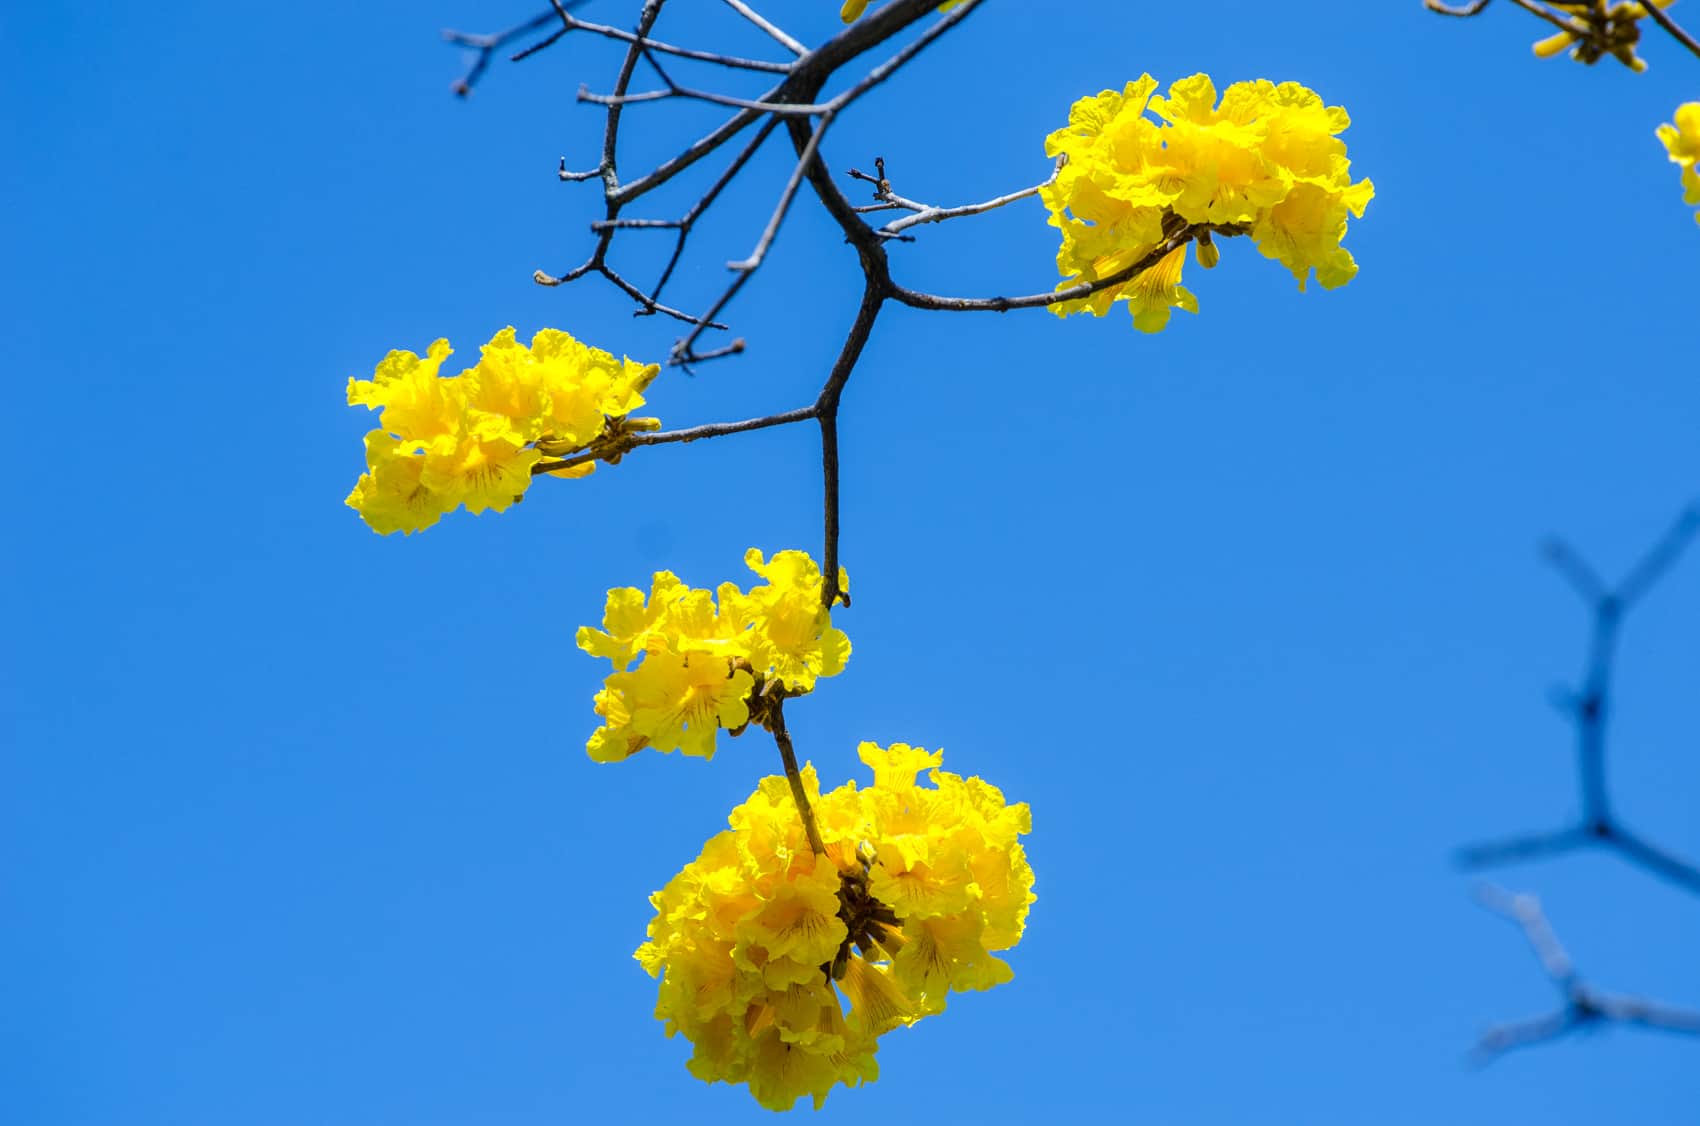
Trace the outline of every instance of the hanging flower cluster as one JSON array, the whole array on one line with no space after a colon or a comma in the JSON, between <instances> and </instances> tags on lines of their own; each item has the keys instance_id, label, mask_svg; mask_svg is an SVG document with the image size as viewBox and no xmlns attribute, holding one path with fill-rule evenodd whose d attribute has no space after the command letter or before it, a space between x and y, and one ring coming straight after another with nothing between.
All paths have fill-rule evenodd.
<instances>
[{"instance_id":1,"label":"hanging flower cluster","mask_svg":"<svg viewBox=\"0 0 1700 1126\"><path fill-rule=\"evenodd\" d=\"M841 11L841 17L844 23L850 23L859 18L869 6L870 0L844 0ZM948 0L939 7L940 12L946 11L956 6L962 0Z\"/></svg>"},{"instance_id":2,"label":"hanging flower cluster","mask_svg":"<svg viewBox=\"0 0 1700 1126\"><path fill-rule=\"evenodd\" d=\"M487 509L502 511L523 497L539 458L576 453L622 433L660 429L658 420L626 417L645 401L641 393L661 370L584 345L565 332L547 329L536 334L529 348L517 340L511 326L493 336L475 366L452 378L439 375L439 368L452 351L447 340L436 340L423 358L409 351L392 351L377 367L372 380L348 380L348 403L381 410L380 427L366 434L367 470L346 500L378 534L419 532L462 504L475 515ZM593 461L551 472L557 476L581 477L595 469Z\"/></svg>"},{"instance_id":3,"label":"hanging flower cluster","mask_svg":"<svg viewBox=\"0 0 1700 1126\"><path fill-rule=\"evenodd\" d=\"M1326 289L1343 285L1356 274L1356 263L1341 245L1349 215L1360 218L1374 191L1369 179L1352 182L1345 144L1336 137L1350 125L1345 109L1327 106L1316 93L1298 83L1238 82L1223 90L1219 106L1215 87L1208 75L1198 74L1171 84L1167 97L1153 95L1158 83L1150 76L1073 104L1069 125L1046 138L1046 153L1068 158L1055 180L1040 193L1064 239L1057 258L1064 288L1111 277L1147 261L1147 268L1090 296L1050 306L1059 316L1085 310L1102 317L1117 300L1127 301L1138 330L1160 332L1175 306L1196 313L1197 299L1180 284L1186 242L1195 241L1199 266L1210 269L1220 257L1212 236L1250 235L1262 254L1287 266L1303 289L1311 272Z\"/></svg>"},{"instance_id":4,"label":"hanging flower cluster","mask_svg":"<svg viewBox=\"0 0 1700 1126\"><path fill-rule=\"evenodd\" d=\"M602 630L581 626L576 644L591 655L612 660L615 669L596 696L595 710L605 721L586 744L590 757L601 762L622 761L645 747L712 758L720 728L739 734L766 699L810 693L818 678L834 676L844 669L851 649L847 635L830 624L830 613L822 604L822 574L805 551L780 551L769 562L753 547L745 555L745 565L767 582L746 592L728 582L714 592L688 587L670 572L656 572L647 601L639 588L619 588L608 591ZM848 574L840 568L839 590L848 591Z\"/></svg>"},{"instance_id":5,"label":"hanging flower cluster","mask_svg":"<svg viewBox=\"0 0 1700 1126\"><path fill-rule=\"evenodd\" d=\"M1569 28L1536 42L1532 51L1539 58L1554 57L1569 48L1571 59L1591 65L1609 54L1637 73L1644 72L1648 65L1634 53L1640 38L1639 21L1647 16L1647 8L1643 3L1623 2L1609 4L1604 0L1578 0L1571 2L1552 0L1550 6L1566 17ZM1652 0L1659 9L1667 8L1676 0Z\"/></svg>"},{"instance_id":6,"label":"hanging flower cluster","mask_svg":"<svg viewBox=\"0 0 1700 1126\"><path fill-rule=\"evenodd\" d=\"M853 782L821 796L812 766L801 773L827 851L811 852L785 777L768 777L691 863L650 899L657 912L635 957L660 983L656 1013L670 1036L681 1031L695 1048L687 1068L700 1080L745 1083L762 1106L782 1111L809 1095L818 1109L834 1085L854 1086L877 1077L877 1037L944 1009L948 992L986 989L1012 979L1012 970L993 953L1014 947L1022 935L1035 877L1017 838L1032 828L1027 804L1008 804L999 790L981 780L942 772L942 755L896 743L888 749L863 742L858 755L875 773L872 787L859 790ZM916 783L922 770L928 770L931 786Z\"/></svg>"},{"instance_id":7,"label":"hanging flower cluster","mask_svg":"<svg viewBox=\"0 0 1700 1126\"><path fill-rule=\"evenodd\" d=\"M1688 102L1679 106L1674 115L1674 124L1660 124L1657 129L1657 136L1667 150L1670 160L1681 167L1681 182L1684 189L1684 203L1700 204L1700 146L1700 102ZM1700 211L1696 211L1695 221L1700 224Z\"/></svg>"}]
</instances>

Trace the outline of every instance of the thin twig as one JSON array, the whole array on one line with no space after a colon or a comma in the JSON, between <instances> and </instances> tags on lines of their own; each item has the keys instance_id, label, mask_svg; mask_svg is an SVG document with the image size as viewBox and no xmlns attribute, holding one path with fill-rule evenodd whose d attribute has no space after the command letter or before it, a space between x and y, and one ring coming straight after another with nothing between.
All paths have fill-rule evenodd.
<instances>
[{"instance_id":1,"label":"thin twig","mask_svg":"<svg viewBox=\"0 0 1700 1126\"><path fill-rule=\"evenodd\" d=\"M759 268L772 244L801 184L808 164L818 152L821 141L832 120L831 114L823 116L815 127L786 184L779 200L752 253L744 259L728 263L728 269L747 273Z\"/></svg>"},{"instance_id":2,"label":"thin twig","mask_svg":"<svg viewBox=\"0 0 1700 1126\"><path fill-rule=\"evenodd\" d=\"M1066 154L1059 157L1051 174L1045 181L1027 188L978 203L945 208L920 204L887 191L881 197L893 205L915 213L885 224L878 230L881 235L891 237L913 226L941 222L956 218L981 214L1036 195L1055 182L1068 159Z\"/></svg>"},{"instance_id":3,"label":"thin twig","mask_svg":"<svg viewBox=\"0 0 1700 1126\"><path fill-rule=\"evenodd\" d=\"M539 462L533 465L531 473L535 476L611 458L617 459L636 447L690 442L757 430L809 420L816 417L817 406L805 407L761 417L732 422L712 423L671 431L627 433L620 436L608 450L589 449L555 461Z\"/></svg>"},{"instance_id":4,"label":"thin twig","mask_svg":"<svg viewBox=\"0 0 1700 1126\"><path fill-rule=\"evenodd\" d=\"M1004 312L1015 309L1043 307L1090 296L1103 290L1124 284L1191 240L1201 228L1188 225L1133 264L1103 278L1047 292L1016 297L964 298L940 296L913 290L894 284L891 296L897 301L915 308L959 312L989 311Z\"/></svg>"},{"instance_id":5,"label":"thin twig","mask_svg":"<svg viewBox=\"0 0 1700 1126\"><path fill-rule=\"evenodd\" d=\"M1594 847L1610 850L1636 866L1694 894L1700 894L1700 867L1657 847L1626 826L1615 814L1606 773L1607 733L1619 636L1626 612L1640 603L1700 535L1700 503L1689 506L1613 587L1568 544L1554 539L1545 546L1544 555L1584 603L1592 615L1587 655L1579 689L1564 698L1564 709L1575 726L1580 805L1579 822L1558 830L1473 845L1460 851L1457 858L1462 868L1477 869Z\"/></svg>"},{"instance_id":6,"label":"thin twig","mask_svg":"<svg viewBox=\"0 0 1700 1126\"><path fill-rule=\"evenodd\" d=\"M683 48L617 28L588 22L561 12L560 17L565 25L546 38L523 49L510 57L510 61L521 61L548 48L572 31L582 31L639 46L647 50L730 68L782 74L789 71L791 64L732 56L719 53Z\"/></svg>"},{"instance_id":7,"label":"thin twig","mask_svg":"<svg viewBox=\"0 0 1700 1126\"><path fill-rule=\"evenodd\" d=\"M1531 0L1511 0L1518 6L1562 30L1580 38L1586 38L1590 32L1587 25L1555 12Z\"/></svg>"},{"instance_id":8,"label":"thin twig","mask_svg":"<svg viewBox=\"0 0 1700 1126\"><path fill-rule=\"evenodd\" d=\"M552 9L499 33L483 35L470 34L447 29L442 32L443 39L450 43L475 49L478 53L466 74L454 83L452 89L458 96L467 97L488 67L494 53L513 40L548 25L559 17Z\"/></svg>"},{"instance_id":9,"label":"thin twig","mask_svg":"<svg viewBox=\"0 0 1700 1126\"><path fill-rule=\"evenodd\" d=\"M800 56L808 53L806 47L755 11L741 0L725 0L726 4L789 50Z\"/></svg>"},{"instance_id":10,"label":"thin twig","mask_svg":"<svg viewBox=\"0 0 1700 1126\"><path fill-rule=\"evenodd\" d=\"M1471 1054L1472 1061L1483 1065L1510 1051L1559 1039L1574 1032L1605 1024L1620 1023L1682 1035L1700 1035L1700 1011L1671 1007L1631 996L1597 990L1583 981L1534 896L1510 893L1494 885L1482 885L1474 895L1481 906L1518 925L1545 974L1562 997L1562 1008L1549 1014L1495 1026L1483 1033Z\"/></svg>"},{"instance_id":11,"label":"thin twig","mask_svg":"<svg viewBox=\"0 0 1700 1126\"><path fill-rule=\"evenodd\" d=\"M1700 57L1700 42L1683 29L1652 0L1644 0L1641 6L1654 21L1698 57Z\"/></svg>"}]
</instances>

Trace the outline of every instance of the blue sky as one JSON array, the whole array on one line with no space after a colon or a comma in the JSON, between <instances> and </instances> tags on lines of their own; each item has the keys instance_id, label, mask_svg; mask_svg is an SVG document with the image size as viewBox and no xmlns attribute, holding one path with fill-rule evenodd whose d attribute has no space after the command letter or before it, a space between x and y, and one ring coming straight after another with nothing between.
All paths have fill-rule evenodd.
<instances>
[{"instance_id":1,"label":"blue sky","mask_svg":"<svg viewBox=\"0 0 1700 1126\"><path fill-rule=\"evenodd\" d=\"M1347 241L1363 270L1345 290L1298 294L1282 269L1230 241L1217 271L1187 278L1203 307L1152 338L1110 319L887 312L843 401L844 560L854 581L849 671L789 710L795 740L831 785L861 774L858 740L916 742L1032 805L1038 894L1011 982L883 1042L879 1083L832 1096L821 1122L1547 1123L1692 1121L1700 1044L1617 1030L1467 1069L1460 1058L1487 1023L1540 1012L1556 1000L1514 930L1473 907L1449 850L1482 836L1559 824L1575 811L1568 730L1544 698L1579 667L1587 620L1534 550L1556 531L1617 572L1700 490L1693 275L1700 235L1652 128L1700 91L1700 63L1655 39L1647 75L1530 56L1538 25L1506 4L1466 23L1400 3L1142 5L1096 0L1059 8L993 2L836 126L825 149L835 171L883 157L903 193L946 203L989 197L1044 178L1042 140L1079 96L1149 73L1303 81L1352 113L1349 152L1378 195ZM742 1122L765 1118L743 1090L698 1083L652 1017L654 984L631 959L659 888L777 760L757 734L729 743L712 763L652 755L598 767L582 753L601 667L571 645L610 588L668 567L699 587L742 578L745 547L818 549L818 450L806 427L644 451L587 482L544 482L519 508L384 540L343 507L369 420L342 396L387 351L450 337L464 361L499 327L560 327L620 353L659 359L677 334L596 282L543 290L529 276L583 259L596 188L557 183L555 164L594 165L601 116L573 96L611 83L617 51L587 38L494 73L465 104L448 95L463 60L438 29L491 30L532 14L527 4L213 5L14 6L0 17L6 318L13 376L0 714L0 1121L35 1124ZM654 412L681 426L807 403L853 314L860 276L841 237L805 199L730 315L749 352L655 384ZM1673 850L1698 855L1700 556L1629 621L1610 767L1629 821ZM1603 855L1505 871L1507 886L1539 893L1581 968L1600 985L1700 1006L1700 904ZM1034 201L893 248L899 281L949 294L1029 292L1053 285L1055 234ZM701 306L750 247L790 165L775 146L706 221L673 296ZM670 104L633 109L628 169L659 157L720 113ZM685 2L662 20L673 41L772 55L718 5ZM835 4L800 0L766 7L805 41L833 33ZM628 0L594 0L584 14L628 23Z\"/></svg>"}]
</instances>

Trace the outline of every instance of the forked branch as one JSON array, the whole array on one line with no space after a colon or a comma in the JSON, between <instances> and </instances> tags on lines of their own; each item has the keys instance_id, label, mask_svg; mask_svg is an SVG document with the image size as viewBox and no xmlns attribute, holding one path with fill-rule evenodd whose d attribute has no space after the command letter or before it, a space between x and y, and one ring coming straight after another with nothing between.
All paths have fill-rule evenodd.
<instances>
[{"instance_id":1,"label":"forked branch","mask_svg":"<svg viewBox=\"0 0 1700 1126\"><path fill-rule=\"evenodd\" d=\"M1510 893L1494 885L1485 885L1476 891L1477 903L1518 926L1545 973L1560 995L1561 1005L1555 1011L1518 1021L1495 1025L1482 1034L1470 1056L1477 1064L1486 1064L1515 1049L1547 1043L1575 1033L1614 1023L1689 1036L1700 1036L1700 1011L1670 1006L1637 997L1600 990L1584 982L1533 895Z\"/></svg>"},{"instance_id":2,"label":"forked branch","mask_svg":"<svg viewBox=\"0 0 1700 1126\"><path fill-rule=\"evenodd\" d=\"M1555 540L1547 543L1544 555L1588 608L1592 618L1588 651L1580 687L1559 697L1558 706L1571 718L1575 731L1580 807L1579 821L1556 830L1496 840L1467 847L1458 854L1462 867L1476 869L1594 847L1611 850L1631 863L1691 893L1700 895L1700 867L1653 845L1623 823L1612 803L1606 768L1607 738L1617 649L1623 620L1674 567L1700 533L1700 502L1688 507L1617 585L1608 584L1569 544Z\"/></svg>"}]
</instances>

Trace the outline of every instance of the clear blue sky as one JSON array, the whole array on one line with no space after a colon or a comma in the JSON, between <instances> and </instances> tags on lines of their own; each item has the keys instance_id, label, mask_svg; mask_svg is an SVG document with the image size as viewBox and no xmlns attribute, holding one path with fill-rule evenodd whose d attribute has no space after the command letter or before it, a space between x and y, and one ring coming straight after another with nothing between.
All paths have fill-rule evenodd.
<instances>
[{"instance_id":1,"label":"clear blue sky","mask_svg":"<svg viewBox=\"0 0 1700 1126\"><path fill-rule=\"evenodd\" d=\"M991 196L1043 178L1042 139L1078 97L1138 76L1299 79L1351 111L1350 154L1378 195L1347 241L1363 270L1346 290L1299 295L1281 268L1230 242L1216 272L1187 277L1204 310L1149 338L1112 319L888 313L843 401L845 554L855 588L849 671L791 710L793 735L831 784L860 773L856 741L912 741L1032 804L1038 896L1010 983L883 1042L879 1083L833 1094L820 1122L1499 1123L1694 1122L1700 1044L1617 1030L1467 1070L1460 1057L1486 1023L1542 1011L1556 999L1513 930L1473 907L1448 851L1479 836L1558 824L1575 811L1568 730L1544 697L1579 666L1585 617L1534 552L1556 530L1616 571L1700 489L1695 278L1700 236L1652 129L1700 91L1700 64L1655 41L1650 74L1531 58L1537 25L1507 4L1472 22L1443 21L1408 3L1086 3L993 3L840 124L826 148L837 171L884 154L902 192L946 203ZM17 1126L765 1121L744 1090L700 1085L651 1016L655 986L632 959L657 889L778 761L758 733L708 762L650 755L597 767L582 752L602 667L571 646L607 590L668 567L699 586L741 577L745 547L818 549L818 451L804 427L642 452L588 482L546 482L505 516L455 516L413 539L374 537L344 505L369 417L343 405L346 377L446 334L466 360L501 326L560 327L633 357L662 357L676 332L594 282L545 291L529 278L582 260L597 191L555 182L555 161L594 165L600 114L573 101L580 82L607 89L618 53L587 38L495 73L468 103L448 95L462 62L439 28L494 29L532 13L526 2L10 5L0 19L8 417L0 836L0 1120ZM673 425L740 417L808 402L851 318L859 275L837 232L804 205L731 313L749 353L655 385L654 410ZM1699 557L1629 623L1611 770L1625 815L1671 849L1700 855ZM1601 855L1504 872L1508 886L1540 893L1579 964L1598 984L1700 1006L1700 905ZM1049 288L1055 235L1034 202L894 248L901 281L954 294ZM750 247L789 164L773 149L707 226L674 296L700 305ZM765 53L717 4L680 0L661 25L673 40ZM698 106L632 110L630 170L719 115ZM837 27L833 0L765 5L809 41ZM585 13L628 23L632 0L595 0Z\"/></svg>"}]
</instances>

